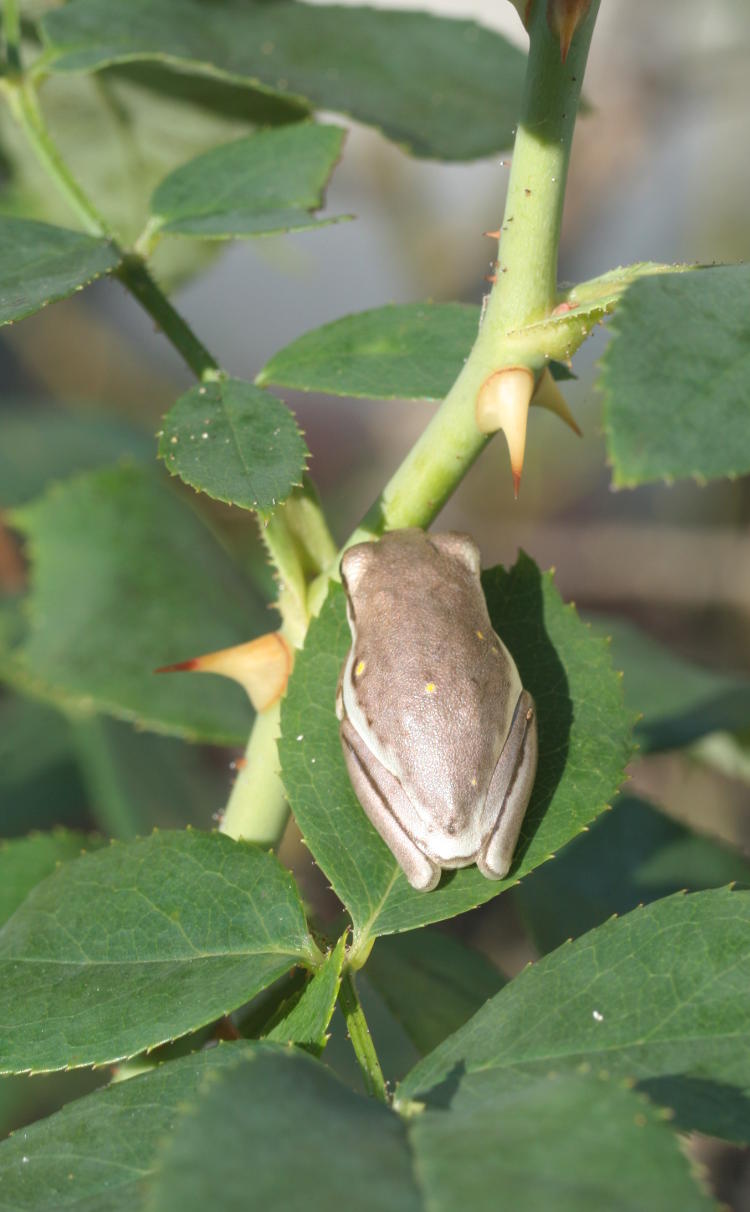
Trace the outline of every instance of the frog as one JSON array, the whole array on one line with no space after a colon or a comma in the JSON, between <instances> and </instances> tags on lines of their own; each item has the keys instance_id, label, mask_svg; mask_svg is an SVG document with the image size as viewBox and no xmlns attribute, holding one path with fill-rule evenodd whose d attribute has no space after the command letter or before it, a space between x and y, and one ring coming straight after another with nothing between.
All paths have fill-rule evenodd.
<instances>
[{"instance_id":1,"label":"frog","mask_svg":"<svg viewBox=\"0 0 750 1212\"><path fill-rule=\"evenodd\" d=\"M360 805L415 890L432 891L445 871L475 864L486 878L497 881L508 875L535 779L538 753L536 709L532 695L525 689L512 656L492 626L481 585L479 548L467 534L428 533L416 527L389 531L382 538L348 547L339 564L352 640L337 683L336 712L346 768Z\"/></svg>"}]
</instances>

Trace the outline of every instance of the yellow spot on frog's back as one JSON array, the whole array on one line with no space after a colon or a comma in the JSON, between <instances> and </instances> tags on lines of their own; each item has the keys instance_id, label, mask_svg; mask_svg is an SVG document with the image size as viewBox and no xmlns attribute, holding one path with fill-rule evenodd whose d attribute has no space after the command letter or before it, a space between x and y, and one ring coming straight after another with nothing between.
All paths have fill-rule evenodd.
<instances>
[{"instance_id":1,"label":"yellow spot on frog's back","mask_svg":"<svg viewBox=\"0 0 750 1212\"><path fill-rule=\"evenodd\" d=\"M475 633L477 638L481 640L484 639L484 635L482 631L478 629Z\"/></svg>"},{"instance_id":2,"label":"yellow spot on frog's back","mask_svg":"<svg viewBox=\"0 0 750 1212\"><path fill-rule=\"evenodd\" d=\"M364 671L366 666L366 662L364 660L360 660L355 668L355 675L359 677Z\"/></svg>"},{"instance_id":3,"label":"yellow spot on frog's back","mask_svg":"<svg viewBox=\"0 0 750 1212\"><path fill-rule=\"evenodd\" d=\"M477 779L478 778L474 777L471 780L471 786L476 788L477 784Z\"/></svg>"},{"instance_id":4,"label":"yellow spot on frog's back","mask_svg":"<svg viewBox=\"0 0 750 1212\"><path fill-rule=\"evenodd\" d=\"M425 686L425 693L430 694L435 693L436 687L434 682L428 682Z\"/></svg>"},{"instance_id":5,"label":"yellow spot on frog's back","mask_svg":"<svg viewBox=\"0 0 750 1212\"><path fill-rule=\"evenodd\" d=\"M492 653L499 656L499 652L498 648L493 645L491 648Z\"/></svg>"}]
</instances>

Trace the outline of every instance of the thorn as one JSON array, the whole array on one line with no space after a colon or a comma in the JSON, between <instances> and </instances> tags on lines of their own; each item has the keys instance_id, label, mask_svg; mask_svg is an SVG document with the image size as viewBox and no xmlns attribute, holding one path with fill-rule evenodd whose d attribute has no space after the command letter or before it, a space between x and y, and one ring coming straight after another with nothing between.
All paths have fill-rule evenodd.
<instances>
[{"instance_id":1,"label":"thorn","mask_svg":"<svg viewBox=\"0 0 750 1212\"><path fill-rule=\"evenodd\" d=\"M475 417L478 429L483 433L490 434L500 429L504 431L509 451L516 500L519 490L524 458L529 404L534 391L534 375L527 367L512 366L503 368L489 376L480 389L476 401Z\"/></svg>"},{"instance_id":2,"label":"thorn","mask_svg":"<svg viewBox=\"0 0 750 1212\"><path fill-rule=\"evenodd\" d=\"M486 237L499 240L501 237L501 229L493 231L486 231L482 234Z\"/></svg>"},{"instance_id":3,"label":"thorn","mask_svg":"<svg viewBox=\"0 0 750 1212\"><path fill-rule=\"evenodd\" d=\"M548 0L547 17L549 27L553 34L559 37L562 62L565 63L573 37L578 27L587 14L590 4L590 0Z\"/></svg>"},{"instance_id":4,"label":"thorn","mask_svg":"<svg viewBox=\"0 0 750 1212\"><path fill-rule=\"evenodd\" d=\"M525 27L528 31L531 11L533 3L533 0L511 0L511 1L518 12Z\"/></svg>"},{"instance_id":5,"label":"thorn","mask_svg":"<svg viewBox=\"0 0 750 1212\"><path fill-rule=\"evenodd\" d=\"M241 684L246 691L256 711L263 711L277 700L285 691L291 671L293 660L291 647L279 632L272 632L247 643L221 650L157 669L156 673L187 671L215 673L232 678Z\"/></svg>"},{"instance_id":6,"label":"thorn","mask_svg":"<svg viewBox=\"0 0 750 1212\"><path fill-rule=\"evenodd\" d=\"M488 282L493 284L497 282L497 274L493 274L491 275L485 275L484 280Z\"/></svg>"},{"instance_id":7,"label":"thorn","mask_svg":"<svg viewBox=\"0 0 750 1212\"><path fill-rule=\"evenodd\" d=\"M579 437L583 436L581 430L570 411L566 401L547 366L541 376L534 392L531 403L544 408L560 417Z\"/></svg>"}]
</instances>

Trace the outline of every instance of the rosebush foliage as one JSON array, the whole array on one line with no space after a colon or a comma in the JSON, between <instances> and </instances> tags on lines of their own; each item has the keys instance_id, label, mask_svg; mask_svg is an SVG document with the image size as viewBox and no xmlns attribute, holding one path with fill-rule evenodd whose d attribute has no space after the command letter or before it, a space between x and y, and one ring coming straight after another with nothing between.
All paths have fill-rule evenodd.
<instances>
[{"instance_id":1,"label":"rosebush foliage","mask_svg":"<svg viewBox=\"0 0 750 1212\"><path fill-rule=\"evenodd\" d=\"M60 829L8 841L0 852L0 1073L11 1075L117 1064L124 1079L75 1100L0 1144L0 1205L15 1212L280 1208L433 1209L516 1207L570 1209L712 1208L675 1135L679 1128L750 1142L750 912L750 874L744 861L628 797L612 807L638 736L650 748L683 746L710 729L748 721L749 689L740 679L708 678L615 627L614 642L581 619L529 557L483 573L489 611L539 709L539 775L509 878L490 883L474 867L445 874L434 893L415 893L358 805L343 765L334 706L338 672L350 640L340 587L320 585L336 566L292 520L317 507L306 473L308 450L291 412L270 386L373 399L439 400L449 392L478 332L478 310L459 303L380 307L313 330L273 356L251 384L224 374L149 276L156 247L305 230L344 216L320 216L346 131L314 117L318 109L372 125L411 154L458 162L506 149L518 114L525 58L498 35L468 21L380 9L224 0L73 0L25 26L21 48L7 4L4 96L29 143L13 145L6 213L0 217L0 322L16 322L110 274L146 306L198 378L167 412L157 450L166 470L206 496L258 513L281 583L280 610L309 624L281 710L279 753L284 791L309 851L342 904L335 931L309 920L295 878L265 846L205 830L172 830L105 839ZM2 752L12 756L26 728L48 738L35 761L81 761L81 739L128 767L126 725L155 733L141 775L166 768L183 820L191 797L201 800L184 741L244 745L252 715L238 687L211 678L187 693L183 681L150 677L155 665L243 642L264 628L254 585L187 495L106 422L79 423L83 439L56 437L56 484L46 489L42 454L26 468L1 452L2 501L31 561L28 594L2 602L0 672L12 695ZM750 270L731 266L687 273L642 263L561 292L554 311L523 326L525 346L545 350L557 378L592 325L615 313L602 371L608 448L616 484L750 472L750 432L740 391L747 359ZM29 160L52 147L33 90L46 80L67 87L89 109L114 89L138 138L166 102L202 115L216 145L176 164L167 145L149 174L135 240L124 216L107 225L108 192L94 176L84 191L52 157L51 178L67 186L69 211L39 194ZM428 928L502 894L522 880L516 896L543 958L508 983L459 942ZM421 1058L395 1089L384 1088L353 983L358 969ZM346 1017L359 1062L379 1101L347 1087L326 1064L326 1041L337 1001ZM652 706L663 660L673 692ZM22 782L9 756L2 779ZM316 572L319 614L307 596Z\"/></svg>"}]
</instances>

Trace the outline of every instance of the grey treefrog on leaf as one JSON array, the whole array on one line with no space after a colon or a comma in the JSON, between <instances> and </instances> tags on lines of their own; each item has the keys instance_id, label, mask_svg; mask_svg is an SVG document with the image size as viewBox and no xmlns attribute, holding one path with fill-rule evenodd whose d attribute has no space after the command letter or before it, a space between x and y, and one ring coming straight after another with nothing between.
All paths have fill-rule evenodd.
<instances>
[{"instance_id":1,"label":"grey treefrog on leaf","mask_svg":"<svg viewBox=\"0 0 750 1212\"><path fill-rule=\"evenodd\" d=\"M415 889L427 891L436 887L443 869L477 865L486 878L501 879L508 873L535 777L537 761L536 711L532 697L522 686L515 662L492 627L481 586L479 550L467 535L427 534L418 528L392 531L376 542L358 544L346 551L340 564L352 641L339 681L336 707L347 770L361 805Z\"/></svg>"}]
</instances>

